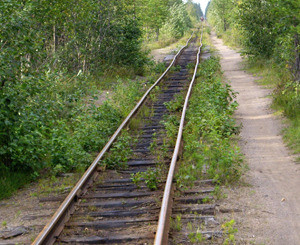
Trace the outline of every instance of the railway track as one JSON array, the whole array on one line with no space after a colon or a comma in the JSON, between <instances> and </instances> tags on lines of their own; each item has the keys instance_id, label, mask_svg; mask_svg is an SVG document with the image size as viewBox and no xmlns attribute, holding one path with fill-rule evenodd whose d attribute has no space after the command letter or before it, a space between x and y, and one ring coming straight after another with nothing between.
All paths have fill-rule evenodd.
<instances>
[{"instance_id":1,"label":"railway track","mask_svg":"<svg viewBox=\"0 0 300 245\"><path fill-rule=\"evenodd\" d=\"M168 68L163 74L145 94L121 125L64 201L46 226L32 244L63 244L67 243L76 244L166 244L168 238L169 222L172 209L173 177L180 148L185 113L198 66L201 47L196 43L203 38L201 32L201 38L192 35L185 45L176 55ZM132 141L132 153L121 169L102 171L99 167L102 160L124 129L129 134ZM186 98L182 113L176 144L171 147L166 140L166 129L162 122L170 114L166 104L173 100L179 94L185 94ZM154 190L150 190L144 175L139 179L141 183L138 185L133 181L142 172L159 178L159 183L155 183ZM138 118L139 124L132 127L132 118ZM155 155L164 147L164 155ZM194 73L190 72L191 63L194 67Z\"/></svg>"}]
</instances>

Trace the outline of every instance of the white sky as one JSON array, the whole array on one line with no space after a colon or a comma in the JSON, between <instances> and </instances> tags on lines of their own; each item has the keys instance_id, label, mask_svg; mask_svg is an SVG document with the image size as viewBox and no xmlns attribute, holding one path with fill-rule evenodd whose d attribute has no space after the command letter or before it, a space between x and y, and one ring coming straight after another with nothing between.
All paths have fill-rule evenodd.
<instances>
[{"instance_id":1,"label":"white sky","mask_svg":"<svg viewBox=\"0 0 300 245\"><path fill-rule=\"evenodd\" d=\"M207 3L210 1L208 0L193 0L193 2L198 3L200 3L203 14L205 14L205 9L207 5Z\"/></svg>"}]
</instances>

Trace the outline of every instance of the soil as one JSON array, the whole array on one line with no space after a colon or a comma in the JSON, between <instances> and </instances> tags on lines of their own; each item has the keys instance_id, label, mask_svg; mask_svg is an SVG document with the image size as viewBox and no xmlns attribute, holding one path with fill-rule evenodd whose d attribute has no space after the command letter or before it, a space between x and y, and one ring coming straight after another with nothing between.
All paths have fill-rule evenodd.
<instances>
[{"instance_id":1,"label":"soil","mask_svg":"<svg viewBox=\"0 0 300 245\"><path fill-rule=\"evenodd\" d=\"M63 177L57 177L57 179L47 179L41 180L37 183L31 183L15 193L15 195L10 198L0 201L0 245L15 244L31 244L36 237L54 213L59 206L62 200L65 198L79 178L80 174L67 174Z\"/></svg>"},{"instance_id":2,"label":"soil","mask_svg":"<svg viewBox=\"0 0 300 245\"><path fill-rule=\"evenodd\" d=\"M238 122L242 124L239 144L249 167L249 171L242 177L242 183L237 187L224 189L228 197L222 201L220 209L228 208L233 211L221 215L224 220L235 219L238 230L236 236L237 244L261 244L300 245L300 164L295 163L295 159L284 145L281 134L281 130L283 126L279 117L274 114L270 107L272 101L271 96L272 91L260 86L254 81L259 79L244 71L240 54L224 45L222 41L213 33L211 37L212 42L218 51L221 57L221 64L225 76L234 91L238 92L237 99L239 106L235 116Z\"/></svg>"},{"instance_id":3,"label":"soil","mask_svg":"<svg viewBox=\"0 0 300 245\"><path fill-rule=\"evenodd\" d=\"M168 48L162 48L160 49L156 49L151 51L151 57L157 62L162 62L164 60L165 56L169 54L172 51Z\"/></svg>"},{"instance_id":4,"label":"soil","mask_svg":"<svg viewBox=\"0 0 300 245\"><path fill-rule=\"evenodd\" d=\"M150 55L153 60L157 62L161 62L171 59L173 59L175 53L176 54L178 51L178 46L177 48L175 44L170 44L172 45L163 48L157 49L152 50Z\"/></svg>"}]
</instances>

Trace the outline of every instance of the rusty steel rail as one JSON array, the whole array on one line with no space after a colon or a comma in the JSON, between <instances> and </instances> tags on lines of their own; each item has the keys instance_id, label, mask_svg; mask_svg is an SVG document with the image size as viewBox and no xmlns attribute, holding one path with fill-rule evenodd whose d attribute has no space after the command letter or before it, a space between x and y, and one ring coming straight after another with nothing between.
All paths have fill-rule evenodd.
<instances>
[{"instance_id":1,"label":"rusty steel rail","mask_svg":"<svg viewBox=\"0 0 300 245\"><path fill-rule=\"evenodd\" d=\"M182 136L186 112L188 105L189 99L196 76L197 70L199 64L201 48L202 47L203 25L202 27L201 36L200 40L200 44L197 55L197 61L195 67L193 76L189 86L188 92L187 92L184 105L182 112L179 129L178 130L177 138L170 166L167 179L165 186L163 198L160 213L159 220L154 243L155 245L159 245L168 244L168 239L169 225L168 223L170 219L171 209L171 193L174 173L175 171L177 159L181 143Z\"/></svg>"},{"instance_id":2,"label":"rusty steel rail","mask_svg":"<svg viewBox=\"0 0 300 245\"><path fill-rule=\"evenodd\" d=\"M128 123L145 101L148 95L158 84L165 76L169 71L174 64L178 57L181 53L188 45L194 33L194 31L188 40L187 39L186 45L182 47L174 57L171 63L162 75L158 79L145 93L133 109L121 124L95 159L80 179L75 186L62 203L50 220L36 238L32 244L32 245L53 244L58 236L64 228L64 224L66 223L70 216L74 212L75 206L78 201L78 197L79 197L85 193L87 189L92 183L97 176L97 167L99 162L112 145L113 143L119 135L121 131Z\"/></svg>"}]
</instances>

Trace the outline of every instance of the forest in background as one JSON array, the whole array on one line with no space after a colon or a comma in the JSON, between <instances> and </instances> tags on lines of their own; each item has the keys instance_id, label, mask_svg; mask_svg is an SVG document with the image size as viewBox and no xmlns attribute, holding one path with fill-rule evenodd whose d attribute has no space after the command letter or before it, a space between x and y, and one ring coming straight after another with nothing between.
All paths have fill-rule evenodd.
<instances>
[{"instance_id":1,"label":"forest in background","mask_svg":"<svg viewBox=\"0 0 300 245\"><path fill-rule=\"evenodd\" d=\"M255 73L263 78L260 82L273 88L273 107L288 118L288 126L284 131L286 140L291 148L296 154L300 154L300 97L299 93L300 87L300 42L299 38L300 34L300 1L296 0L211 0L206 10L205 14L211 26L215 29L218 36L223 38L226 44L240 48L242 54L246 59L248 68Z\"/></svg>"},{"instance_id":2,"label":"forest in background","mask_svg":"<svg viewBox=\"0 0 300 245\"><path fill-rule=\"evenodd\" d=\"M85 168L130 110L143 91L145 83L152 82L134 78L138 76L148 76L162 69L156 65L147 56L147 44L169 39L173 41L182 37L197 23L202 15L200 5L179 0L61 0L57 1L43 0L38 1L26 0L0 1L0 160L0 192L8 194L34 178L47 174L54 174ZM106 78L110 82L104 86L114 94L105 102L97 106L98 95Z\"/></svg>"}]
</instances>

